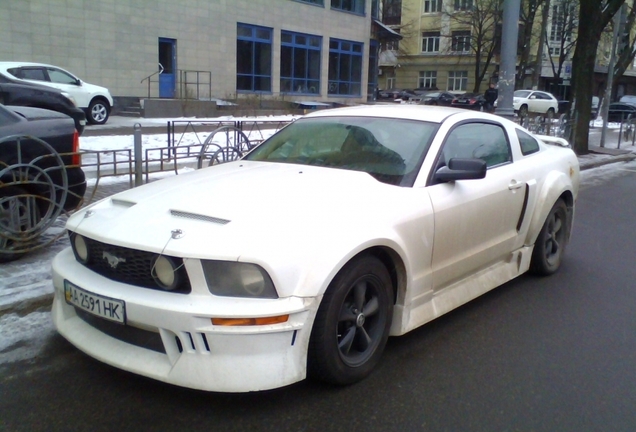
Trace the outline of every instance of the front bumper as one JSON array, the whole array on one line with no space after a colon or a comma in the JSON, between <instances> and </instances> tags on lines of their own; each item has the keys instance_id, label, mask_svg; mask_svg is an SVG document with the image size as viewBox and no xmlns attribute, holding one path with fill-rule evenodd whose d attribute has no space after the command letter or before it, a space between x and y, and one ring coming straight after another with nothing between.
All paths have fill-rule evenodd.
<instances>
[{"instance_id":1,"label":"front bumper","mask_svg":"<svg viewBox=\"0 0 636 432\"><path fill-rule=\"evenodd\" d=\"M306 375L307 348L311 327L318 305L318 299L289 298L270 300L257 300L216 297L193 286L193 292L187 295L170 293L131 286L110 280L92 272L77 262L69 247L57 255L53 262L53 280L55 291L52 313L54 325L63 337L90 356L118 368L179 386L210 391L231 392L255 391L281 387L304 379ZM126 308L126 325L105 322L100 318L89 316L66 302L64 294L64 279L95 294L123 300ZM246 310L252 314L257 308L261 316L290 315L286 323L259 326L227 327L211 325L211 317L246 317Z\"/></svg>"}]
</instances>

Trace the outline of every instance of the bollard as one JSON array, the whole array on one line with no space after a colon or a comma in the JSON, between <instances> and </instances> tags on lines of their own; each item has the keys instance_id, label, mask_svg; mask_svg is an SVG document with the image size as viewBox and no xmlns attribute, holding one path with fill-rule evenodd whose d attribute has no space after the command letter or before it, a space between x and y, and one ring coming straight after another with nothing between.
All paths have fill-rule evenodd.
<instances>
[{"instance_id":1,"label":"bollard","mask_svg":"<svg viewBox=\"0 0 636 432\"><path fill-rule=\"evenodd\" d=\"M142 168L142 164L143 160L142 153L142 135L141 126L139 122L134 125L134 155L135 183L135 187L143 185Z\"/></svg>"}]
</instances>

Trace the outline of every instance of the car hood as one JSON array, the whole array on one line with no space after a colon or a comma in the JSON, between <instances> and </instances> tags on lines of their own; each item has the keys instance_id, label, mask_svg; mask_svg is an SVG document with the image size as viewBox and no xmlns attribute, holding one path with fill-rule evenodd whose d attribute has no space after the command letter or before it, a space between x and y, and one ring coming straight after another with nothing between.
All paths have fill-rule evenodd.
<instances>
[{"instance_id":1,"label":"car hood","mask_svg":"<svg viewBox=\"0 0 636 432\"><path fill-rule=\"evenodd\" d=\"M244 161L237 161L170 178L117 194L75 214L68 222L67 228L107 243L185 257L235 260L247 256L257 258L279 253L305 253L310 244L314 254L316 248L327 248L329 244L338 243L345 248L369 236L369 230L390 226L387 221L400 217L407 217L414 200L405 196L413 189L382 184L366 173L310 166Z\"/></svg>"}]
</instances>

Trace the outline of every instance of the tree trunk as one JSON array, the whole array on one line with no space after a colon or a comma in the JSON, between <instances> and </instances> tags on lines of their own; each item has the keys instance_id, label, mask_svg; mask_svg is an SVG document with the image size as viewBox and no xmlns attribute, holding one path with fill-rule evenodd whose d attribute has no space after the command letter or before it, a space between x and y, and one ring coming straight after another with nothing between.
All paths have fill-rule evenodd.
<instances>
[{"instance_id":1,"label":"tree trunk","mask_svg":"<svg viewBox=\"0 0 636 432\"><path fill-rule=\"evenodd\" d=\"M580 0L578 37L575 52L573 58L573 68L572 73L575 102L574 111L576 118L572 146L577 155L587 154L589 150L589 124L591 116L591 102L596 54L602 31L622 5L625 0L608 0L604 1L594 0Z\"/></svg>"}]
</instances>

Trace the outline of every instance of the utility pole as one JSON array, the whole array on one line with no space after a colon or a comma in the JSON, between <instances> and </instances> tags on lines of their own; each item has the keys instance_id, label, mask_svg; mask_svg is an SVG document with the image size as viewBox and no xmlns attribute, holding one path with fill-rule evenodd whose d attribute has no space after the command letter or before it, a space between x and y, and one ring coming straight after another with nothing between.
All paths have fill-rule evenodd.
<instances>
[{"instance_id":1,"label":"utility pole","mask_svg":"<svg viewBox=\"0 0 636 432\"><path fill-rule=\"evenodd\" d=\"M504 0L503 9L503 17L501 41L501 64L498 84L499 94L497 105L495 113L501 116L511 118L514 116L513 102L513 96L515 85L517 51L518 37L518 23L520 11L520 0Z\"/></svg>"}]
</instances>

